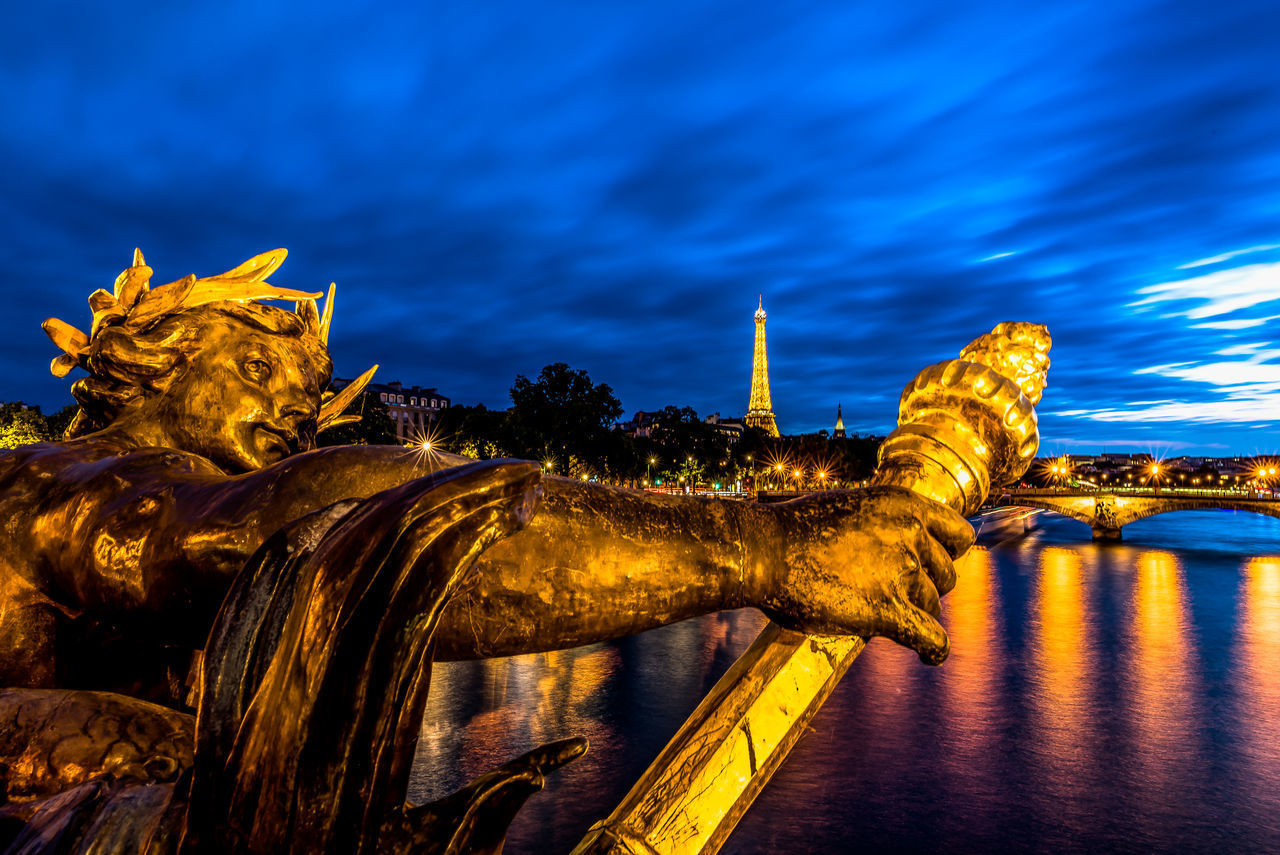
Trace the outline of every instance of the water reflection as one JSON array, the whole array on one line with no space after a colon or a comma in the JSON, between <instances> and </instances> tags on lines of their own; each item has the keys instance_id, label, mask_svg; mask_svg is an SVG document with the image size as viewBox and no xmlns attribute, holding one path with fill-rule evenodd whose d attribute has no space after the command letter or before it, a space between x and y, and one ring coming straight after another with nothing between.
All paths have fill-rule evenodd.
<instances>
[{"instance_id":1,"label":"water reflection","mask_svg":"<svg viewBox=\"0 0 1280 855\"><path fill-rule=\"evenodd\" d=\"M958 566L959 586L944 602L944 621L952 637L952 658L939 669L927 668L911 653L880 639L870 645L726 847L726 853L890 851L1027 852L1280 852L1280 557L1255 558L1230 549L1230 543L1280 544L1280 520L1240 515L1179 513L1127 527L1124 545L1095 545L1074 521L1048 521L1026 538L976 547ZM442 794L536 744L578 733L591 738L591 754L555 777L516 821L508 853L567 852L590 823L608 813L673 731L761 627L760 615L745 611L701 619L622 641L564 653L442 666L435 675L415 773L414 795Z\"/></svg>"},{"instance_id":2,"label":"water reflection","mask_svg":"<svg viewBox=\"0 0 1280 855\"><path fill-rule=\"evenodd\" d=\"M546 792L531 800L518 816L509 836L506 852L568 851L592 823L608 814L644 768L728 666L749 646L766 621L755 611L742 610L685 622L632 638L565 651L472 662L436 663L409 791L409 802L417 804L445 796L474 778L539 745L570 736L585 736L590 742L589 754L549 778Z\"/></svg>"},{"instance_id":3,"label":"water reflection","mask_svg":"<svg viewBox=\"0 0 1280 855\"><path fill-rule=\"evenodd\" d=\"M1086 619L1086 587L1089 580L1084 573L1080 553L1070 548L1050 547L1041 550L1033 616L1034 638L1031 677L1035 690L1031 693L1032 713L1039 738L1033 747L1037 767L1035 779L1044 792L1048 818L1074 836L1086 830L1091 820L1090 796L1096 761L1095 752L1098 742L1092 697L1095 683L1090 679L1094 666L1093 631Z\"/></svg>"},{"instance_id":4,"label":"water reflection","mask_svg":"<svg viewBox=\"0 0 1280 855\"><path fill-rule=\"evenodd\" d=\"M1137 555L1131 623L1127 649L1126 714L1133 729L1131 779L1140 802L1151 817L1164 823L1156 832L1171 844L1177 840L1189 812L1185 807L1198 791L1196 776L1201 764L1201 735L1195 721L1200 703L1196 646L1190 632L1182 570L1177 556L1165 551L1143 551Z\"/></svg>"},{"instance_id":5,"label":"water reflection","mask_svg":"<svg viewBox=\"0 0 1280 855\"><path fill-rule=\"evenodd\" d=\"M1280 557L1269 556L1251 559L1244 570L1240 585L1242 614L1239 627L1237 671L1240 687L1238 725L1242 732L1242 764L1248 785L1245 791L1246 806L1255 821L1268 824L1274 834L1280 834L1280 673Z\"/></svg>"},{"instance_id":6,"label":"water reflection","mask_svg":"<svg viewBox=\"0 0 1280 855\"><path fill-rule=\"evenodd\" d=\"M439 791L444 778L454 787L492 769L525 750L572 735L587 736L593 749L608 752L613 747L614 733L603 713L608 704L602 690L619 667L619 651L614 647L596 646L576 650L438 666L435 670L416 761L419 766L441 771L435 787L425 786L413 794L417 802L448 794Z\"/></svg>"},{"instance_id":7,"label":"water reflection","mask_svg":"<svg viewBox=\"0 0 1280 855\"><path fill-rule=\"evenodd\" d=\"M976 546L957 563L958 585L945 601L944 621L952 642L952 653L944 668L938 670L947 727L940 734L939 759L949 792L967 795L962 804L950 812L952 821L966 828L955 830L973 833L984 827L994 831L1000 807L992 795L1000 790L1000 762L1003 734L1009 712L1001 702L1001 677L1006 654L1001 645L999 585L989 550Z\"/></svg>"}]
</instances>

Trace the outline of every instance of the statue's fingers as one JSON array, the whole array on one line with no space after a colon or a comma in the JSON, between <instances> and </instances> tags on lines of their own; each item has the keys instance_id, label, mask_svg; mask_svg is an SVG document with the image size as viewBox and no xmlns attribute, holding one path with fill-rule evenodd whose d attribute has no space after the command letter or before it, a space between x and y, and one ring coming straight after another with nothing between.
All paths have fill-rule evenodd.
<instances>
[{"instance_id":1,"label":"statue's fingers","mask_svg":"<svg viewBox=\"0 0 1280 855\"><path fill-rule=\"evenodd\" d=\"M921 571L914 574L904 581L905 591L908 601L934 618L940 620L941 616L941 607L939 593L932 580L925 572Z\"/></svg>"},{"instance_id":2,"label":"statue's fingers","mask_svg":"<svg viewBox=\"0 0 1280 855\"><path fill-rule=\"evenodd\" d=\"M522 756L516 761L537 769L543 776L554 771L585 754L588 749L588 740L579 736L544 745Z\"/></svg>"},{"instance_id":3,"label":"statue's fingers","mask_svg":"<svg viewBox=\"0 0 1280 855\"><path fill-rule=\"evenodd\" d=\"M894 625L887 635L893 640L916 651L923 663L933 665L940 665L949 655L949 638L944 628L934 617L911 601L908 591L904 590L898 601L899 608ZM925 579L925 583L932 587L932 583Z\"/></svg>"},{"instance_id":4,"label":"statue's fingers","mask_svg":"<svg viewBox=\"0 0 1280 855\"><path fill-rule=\"evenodd\" d=\"M959 557L972 545L975 535L972 525L960 514L950 507L934 502L927 502L921 517L929 534L944 547L952 557Z\"/></svg>"},{"instance_id":5,"label":"statue's fingers","mask_svg":"<svg viewBox=\"0 0 1280 855\"><path fill-rule=\"evenodd\" d=\"M922 567L932 581L939 596L944 596L954 589L956 582L956 571L950 555L940 543L928 534L922 532L917 541L916 548Z\"/></svg>"}]
</instances>

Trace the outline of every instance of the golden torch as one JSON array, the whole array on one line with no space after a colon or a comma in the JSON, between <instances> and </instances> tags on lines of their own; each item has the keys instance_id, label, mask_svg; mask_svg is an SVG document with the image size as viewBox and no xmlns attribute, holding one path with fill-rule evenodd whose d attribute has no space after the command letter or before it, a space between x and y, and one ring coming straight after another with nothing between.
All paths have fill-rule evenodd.
<instances>
[{"instance_id":1,"label":"golden torch","mask_svg":"<svg viewBox=\"0 0 1280 855\"><path fill-rule=\"evenodd\" d=\"M770 624L710 692L609 817L595 825L574 852L579 855L704 855L717 852L866 643L864 638L803 635ZM882 444L874 484L904 487L949 506L966 516L976 513L992 487L1014 482L1025 472L1039 447L1035 408L1044 390L1051 340L1046 326L1008 321L970 343L957 358L923 369L901 394L898 426Z\"/></svg>"},{"instance_id":2,"label":"golden torch","mask_svg":"<svg viewBox=\"0 0 1280 855\"><path fill-rule=\"evenodd\" d=\"M969 344L958 358L923 369L901 394L898 425L880 447L879 464L872 483L901 486L948 505L967 517L977 511L994 485L1013 483L1025 472L1039 447L1035 405L1041 400L1049 364L1050 335L1043 325L1007 321Z\"/></svg>"}]
</instances>

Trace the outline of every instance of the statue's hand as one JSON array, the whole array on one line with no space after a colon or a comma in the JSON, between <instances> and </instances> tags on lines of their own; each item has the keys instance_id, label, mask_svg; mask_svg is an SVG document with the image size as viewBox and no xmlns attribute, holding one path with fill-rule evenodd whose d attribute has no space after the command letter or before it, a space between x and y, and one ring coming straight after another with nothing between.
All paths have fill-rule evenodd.
<instances>
[{"instance_id":1,"label":"statue's hand","mask_svg":"<svg viewBox=\"0 0 1280 855\"><path fill-rule=\"evenodd\" d=\"M956 511L901 488L885 486L860 490L821 493L769 508L777 516L774 537L760 531L748 557L747 597L783 626L812 633L884 636L915 650L923 662L940 665L949 652L949 638L940 623L940 598L956 585L953 561L973 543L973 528Z\"/></svg>"}]
</instances>

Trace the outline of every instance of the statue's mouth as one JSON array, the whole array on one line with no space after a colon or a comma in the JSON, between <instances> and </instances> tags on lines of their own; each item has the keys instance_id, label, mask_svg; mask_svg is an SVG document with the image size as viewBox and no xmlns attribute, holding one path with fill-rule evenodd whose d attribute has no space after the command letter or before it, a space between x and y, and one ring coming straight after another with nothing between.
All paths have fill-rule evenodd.
<instances>
[{"instance_id":1,"label":"statue's mouth","mask_svg":"<svg viewBox=\"0 0 1280 855\"><path fill-rule=\"evenodd\" d=\"M297 438L295 433L286 429L264 424L258 424L257 430L261 436L265 438L268 445L279 452L282 458L289 456L297 451Z\"/></svg>"}]
</instances>

